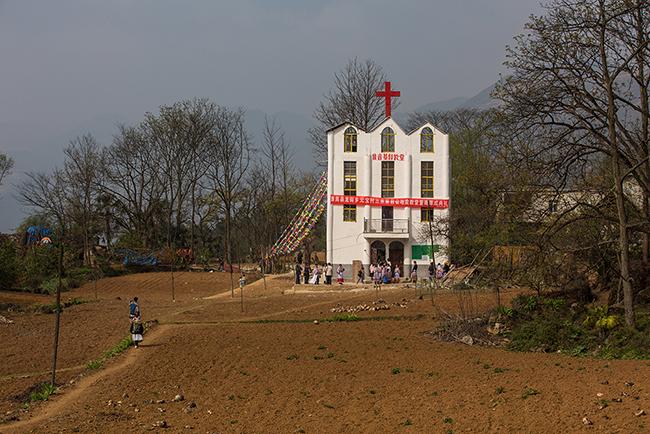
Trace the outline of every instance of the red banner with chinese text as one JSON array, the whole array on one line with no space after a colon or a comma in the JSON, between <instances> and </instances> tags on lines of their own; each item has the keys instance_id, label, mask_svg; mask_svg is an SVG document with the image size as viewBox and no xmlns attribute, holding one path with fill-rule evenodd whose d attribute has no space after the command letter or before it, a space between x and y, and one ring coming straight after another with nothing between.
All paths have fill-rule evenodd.
<instances>
[{"instance_id":1,"label":"red banner with chinese text","mask_svg":"<svg viewBox=\"0 0 650 434\"><path fill-rule=\"evenodd\" d=\"M335 205L359 205L382 206L427 208L442 209L447 209L449 206L449 199L421 198L388 198L365 196L363 196L330 195L330 204Z\"/></svg>"}]
</instances>

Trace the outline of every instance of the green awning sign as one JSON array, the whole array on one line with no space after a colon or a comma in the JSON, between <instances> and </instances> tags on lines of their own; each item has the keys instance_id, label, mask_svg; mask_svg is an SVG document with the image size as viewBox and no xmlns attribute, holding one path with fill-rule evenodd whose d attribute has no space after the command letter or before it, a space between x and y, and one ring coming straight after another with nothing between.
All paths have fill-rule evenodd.
<instances>
[{"instance_id":1,"label":"green awning sign","mask_svg":"<svg viewBox=\"0 0 650 434\"><path fill-rule=\"evenodd\" d=\"M412 245L412 260L422 260L424 256L426 260L431 260L433 253L437 253L440 249L440 245L433 245L433 250L431 245Z\"/></svg>"}]
</instances>

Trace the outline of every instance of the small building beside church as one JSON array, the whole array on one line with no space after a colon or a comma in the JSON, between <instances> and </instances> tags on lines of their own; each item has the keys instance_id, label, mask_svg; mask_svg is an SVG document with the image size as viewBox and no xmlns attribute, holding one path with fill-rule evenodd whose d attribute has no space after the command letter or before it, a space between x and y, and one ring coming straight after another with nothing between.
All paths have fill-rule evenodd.
<instances>
[{"instance_id":1,"label":"small building beside church","mask_svg":"<svg viewBox=\"0 0 650 434\"><path fill-rule=\"evenodd\" d=\"M430 222L444 220L448 214L450 201L450 164L448 135L427 123L407 133L390 116L390 109L387 103L387 118L371 131L364 131L350 123L344 123L327 131L328 159L327 244L327 261L335 265L343 264L347 277L351 276L353 261L361 261L367 274L370 264L388 260L393 266L399 265L403 276L409 276L413 260L418 262L418 274L424 276L431 261L442 263L447 260L448 239L438 236L434 237L432 250Z\"/></svg>"}]
</instances>

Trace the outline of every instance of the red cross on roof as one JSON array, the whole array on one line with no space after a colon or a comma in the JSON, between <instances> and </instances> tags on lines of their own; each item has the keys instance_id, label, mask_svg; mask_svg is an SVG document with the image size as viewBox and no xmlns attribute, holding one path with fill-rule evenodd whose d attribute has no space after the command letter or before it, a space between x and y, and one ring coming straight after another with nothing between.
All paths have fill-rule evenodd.
<instances>
[{"instance_id":1,"label":"red cross on roof","mask_svg":"<svg viewBox=\"0 0 650 434\"><path fill-rule=\"evenodd\" d=\"M383 91L376 91L376 96L385 98L385 105L386 117L389 118L391 117L391 97L400 97L400 91L391 90L391 84L390 80L385 82L385 87Z\"/></svg>"}]
</instances>

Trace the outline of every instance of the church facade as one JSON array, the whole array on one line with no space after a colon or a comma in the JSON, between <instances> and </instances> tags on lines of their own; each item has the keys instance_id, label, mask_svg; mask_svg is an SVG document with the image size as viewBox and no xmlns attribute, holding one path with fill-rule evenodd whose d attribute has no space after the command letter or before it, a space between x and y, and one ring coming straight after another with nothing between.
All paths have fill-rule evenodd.
<instances>
[{"instance_id":1,"label":"church facade","mask_svg":"<svg viewBox=\"0 0 650 434\"><path fill-rule=\"evenodd\" d=\"M352 265L357 260L363 264L367 276L369 264L389 260L393 266L399 265L403 276L408 276L414 259L418 264L418 275L426 275L429 262L442 263L447 260L448 240L443 236L439 236L441 221L446 221L450 203L450 164L448 135L428 123L406 133L390 116L390 109L387 102L387 118L371 131L364 131L349 122L339 125L327 131L328 161L327 244L327 261L335 265L344 264L348 278L354 271Z\"/></svg>"}]
</instances>

